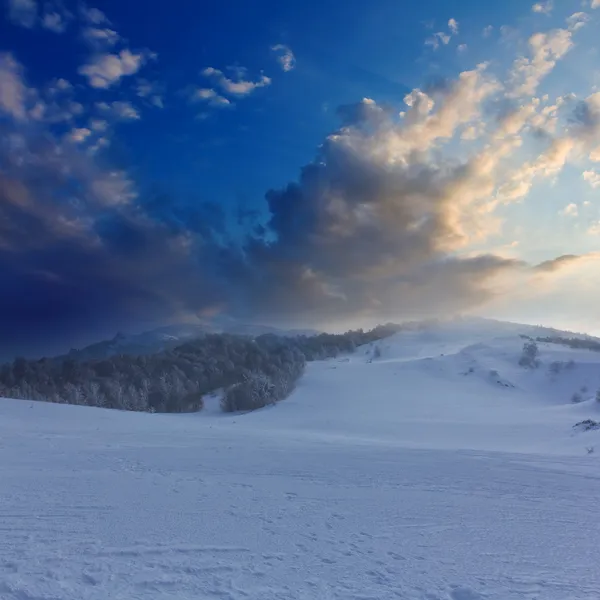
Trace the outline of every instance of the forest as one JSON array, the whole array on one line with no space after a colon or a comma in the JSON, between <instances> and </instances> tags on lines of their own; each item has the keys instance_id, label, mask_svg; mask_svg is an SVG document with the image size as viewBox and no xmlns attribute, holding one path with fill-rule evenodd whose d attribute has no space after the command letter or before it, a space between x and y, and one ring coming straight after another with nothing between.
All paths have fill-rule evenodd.
<instances>
[{"instance_id":1,"label":"forest","mask_svg":"<svg viewBox=\"0 0 600 600\"><path fill-rule=\"evenodd\" d=\"M340 334L321 334L313 336L285 337L269 334L253 337L229 334L207 334L173 349L149 355L119 355L104 359L76 361L68 357L29 360L18 358L0 367L0 396L33 400L135 411L162 412L194 412L202 409L204 395L218 391L222 394L221 407L228 412L251 410L283 400L292 392L308 361L321 360L352 352L357 346L382 339L400 330L400 325L388 324L366 331L359 329Z\"/></svg>"}]
</instances>

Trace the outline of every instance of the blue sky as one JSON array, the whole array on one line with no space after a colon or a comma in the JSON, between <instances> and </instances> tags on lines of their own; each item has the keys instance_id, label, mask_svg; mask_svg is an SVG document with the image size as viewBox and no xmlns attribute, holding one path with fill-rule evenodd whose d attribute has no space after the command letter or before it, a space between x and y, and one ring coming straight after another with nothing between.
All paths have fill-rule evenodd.
<instances>
[{"instance_id":1,"label":"blue sky","mask_svg":"<svg viewBox=\"0 0 600 600\"><path fill-rule=\"evenodd\" d=\"M483 3L472 0L405 2L232 2L225 4L104 1L96 4L51 0L5 0L0 22L0 121L4 137L0 165L0 202L7 225L0 232L0 279L13 291L0 308L24 346L81 343L117 328L135 330L157 324L223 313L250 320L337 328L457 312L472 312L600 332L600 322L589 296L600 290L598 279L600 156L598 37L600 2L595 0ZM581 291L576 299L567 293L575 281Z\"/></svg>"}]
</instances>

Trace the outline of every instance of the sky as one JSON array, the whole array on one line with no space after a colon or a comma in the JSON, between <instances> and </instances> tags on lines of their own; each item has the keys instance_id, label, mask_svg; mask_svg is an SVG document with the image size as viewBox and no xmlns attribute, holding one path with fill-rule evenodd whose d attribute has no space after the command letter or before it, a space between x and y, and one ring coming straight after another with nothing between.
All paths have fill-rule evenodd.
<instances>
[{"instance_id":1,"label":"sky","mask_svg":"<svg viewBox=\"0 0 600 600\"><path fill-rule=\"evenodd\" d=\"M219 316L286 327L312 327L335 331L393 321L473 314L600 334L600 314L595 300L600 293L600 0L483 3L475 0L373 1L302 0L215 3L102 0L92 4L62 0L3 0L0 28L0 343L14 355L54 353L124 331L135 332L170 323L199 322Z\"/></svg>"}]
</instances>

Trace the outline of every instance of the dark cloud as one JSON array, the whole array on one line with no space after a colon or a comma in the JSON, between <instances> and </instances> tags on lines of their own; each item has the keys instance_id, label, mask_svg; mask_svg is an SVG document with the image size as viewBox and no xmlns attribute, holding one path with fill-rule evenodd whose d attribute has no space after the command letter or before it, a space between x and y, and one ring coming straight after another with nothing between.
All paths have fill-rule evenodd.
<instances>
[{"instance_id":1,"label":"dark cloud","mask_svg":"<svg viewBox=\"0 0 600 600\"><path fill-rule=\"evenodd\" d=\"M551 273L559 270L566 266L581 262L587 260L587 259L598 258L598 253L589 253L585 254L577 255L570 254L566 255L562 255L553 259L542 262L534 267L534 271L541 272Z\"/></svg>"},{"instance_id":2,"label":"dark cloud","mask_svg":"<svg viewBox=\"0 0 600 600\"><path fill-rule=\"evenodd\" d=\"M479 71L465 74L443 97L434 116L429 97L421 92L413 94L404 125L391 112L368 100L338 110L343 126L324 140L313 162L302 168L298 180L266 194L268 216L243 209L237 217L247 236L229 236L223 211L217 206L183 204L163 193L141 198L127 173L103 164L81 145L76 146L14 119L0 134L0 275L3 293L0 305L1 344L13 354L34 349L43 352L74 343L88 335L222 311L241 318L275 324L332 327L395 319L427 317L466 310L484 303L497 293L497 279L527 269L521 262L490 255L461 257L460 252L471 237L487 227L484 201L490 197L490 154L461 162L435 151L435 139L449 139L460 126L476 117L478 105L490 90ZM11 102L12 114L21 114L18 94ZM551 271L550 263L536 269Z\"/></svg>"}]
</instances>

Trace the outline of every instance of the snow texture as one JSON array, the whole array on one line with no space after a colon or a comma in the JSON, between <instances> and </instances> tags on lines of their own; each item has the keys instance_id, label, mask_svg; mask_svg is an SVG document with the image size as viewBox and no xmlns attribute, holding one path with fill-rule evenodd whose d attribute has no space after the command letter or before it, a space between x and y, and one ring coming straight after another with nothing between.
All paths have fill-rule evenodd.
<instances>
[{"instance_id":1,"label":"snow texture","mask_svg":"<svg viewBox=\"0 0 600 600\"><path fill-rule=\"evenodd\" d=\"M585 451L600 440L600 432L573 429L576 422L600 417L594 394L600 383L600 354L540 344L540 369L523 369L517 365L523 343L513 325L458 323L394 336L360 349L352 356L311 364L294 395L276 406L245 415L223 415L217 411L218 396L208 399L206 412L195 415L144 414L12 400L0 400L0 599L5 600L273 600L289 599L358 600L587 600L600 598L598 499L600 495L599 454ZM576 367L551 375L548 364L573 359ZM584 385L590 390L586 401L573 405L569 398ZM377 345L382 356L372 358Z\"/></svg>"}]
</instances>

